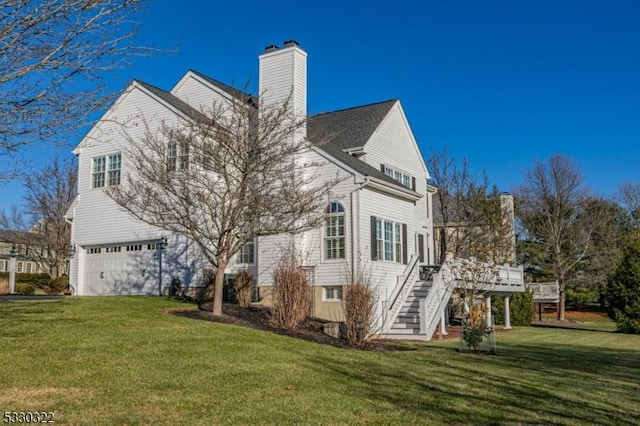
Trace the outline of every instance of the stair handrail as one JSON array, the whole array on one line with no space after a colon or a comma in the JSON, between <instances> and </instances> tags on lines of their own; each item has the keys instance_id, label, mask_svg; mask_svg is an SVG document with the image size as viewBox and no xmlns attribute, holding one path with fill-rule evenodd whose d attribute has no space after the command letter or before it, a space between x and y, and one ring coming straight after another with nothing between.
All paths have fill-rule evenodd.
<instances>
[{"instance_id":1,"label":"stair handrail","mask_svg":"<svg viewBox=\"0 0 640 426\"><path fill-rule=\"evenodd\" d=\"M442 305L446 304L455 287L455 280L451 269L451 265L454 261L451 255L448 255L445 261L442 265L439 271L433 274L433 280L431 288L426 297L420 302L420 334L426 334L427 340L430 340L435 330L439 319L437 314L441 311Z\"/></svg>"},{"instance_id":2,"label":"stair handrail","mask_svg":"<svg viewBox=\"0 0 640 426\"><path fill-rule=\"evenodd\" d=\"M391 326L399 313L401 307L405 302L410 291L417 280L419 271L418 262L420 258L420 254L413 254L410 259L402 275L398 276L396 285L387 300L386 306L388 311L387 324L387 329Z\"/></svg>"}]
</instances>

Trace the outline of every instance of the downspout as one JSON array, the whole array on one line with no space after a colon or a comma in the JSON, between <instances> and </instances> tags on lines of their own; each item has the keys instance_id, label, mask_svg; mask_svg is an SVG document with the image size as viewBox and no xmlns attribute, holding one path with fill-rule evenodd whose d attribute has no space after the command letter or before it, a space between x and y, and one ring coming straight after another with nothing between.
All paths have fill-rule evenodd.
<instances>
[{"instance_id":1,"label":"downspout","mask_svg":"<svg viewBox=\"0 0 640 426\"><path fill-rule=\"evenodd\" d=\"M359 184L355 189L350 192L350 215L351 237L351 276L353 279L356 275L355 247L356 241L360 242L360 230L359 226L356 228L354 225L356 215L354 215L354 193L358 192L358 204L357 202L358 209L358 213L357 217L359 222L360 205L360 201L359 192L367 183L366 181ZM358 237L355 239L356 229L357 229Z\"/></svg>"}]
</instances>

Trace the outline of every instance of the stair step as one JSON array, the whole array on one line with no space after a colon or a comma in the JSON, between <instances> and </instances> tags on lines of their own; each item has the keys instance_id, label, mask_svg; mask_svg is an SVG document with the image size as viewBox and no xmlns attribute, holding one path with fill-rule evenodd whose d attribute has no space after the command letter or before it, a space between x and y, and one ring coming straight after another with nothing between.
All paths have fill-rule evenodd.
<instances>
[{"instance_id":1,"label":"stair step","mask_svg":"<svg viewBox=\"0 0 640 426\"><path fill-rule=\"evenodd\" d=\"M393 328L392 326L390 334L412 335L420 334L420 329L418 328Z\"/></svg>"},{"instance_id":2,"label":"stair step","mask_svg":"<svg viewBox=\"0 0 640 426\"><path fill-rule=\"evenodd\" d=\"M394 323L395 324L401 324L399 323L406 324L418 324L420 323L420 319L418 315L399 315Z\"/></svg>"}]
</instances>

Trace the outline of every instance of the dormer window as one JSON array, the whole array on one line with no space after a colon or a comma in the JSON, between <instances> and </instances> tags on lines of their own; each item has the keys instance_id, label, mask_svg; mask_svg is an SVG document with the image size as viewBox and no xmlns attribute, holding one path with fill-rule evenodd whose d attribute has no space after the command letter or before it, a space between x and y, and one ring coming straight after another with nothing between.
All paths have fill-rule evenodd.
<instances>
[{"instance_id":1,"label":"dormer window","mask_svg":"<svg viewBox=\"0 0 640 426\"><path fill-rule=\"evenodd\" d=\"M382 163L381 167L381 171L402 185L414 190L415 190L415 178L408 174L390 166Z\"/></svg>"}]
</instances>

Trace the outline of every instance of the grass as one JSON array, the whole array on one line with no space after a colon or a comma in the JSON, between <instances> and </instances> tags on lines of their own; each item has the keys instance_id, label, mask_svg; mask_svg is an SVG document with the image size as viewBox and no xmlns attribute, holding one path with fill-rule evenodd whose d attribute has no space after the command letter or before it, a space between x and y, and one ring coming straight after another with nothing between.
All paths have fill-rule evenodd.
<instances>
[{"instance_id":1,"label":"grass","mask_svg":"<svg viewBox=\"0 0 640 426\"><path fill-rule=\"evenodd\" d=\"M456 339L409 345L415 350L394 352L370 352L340 349L255 330L167 315L161 310L185 305L160 298L69 298L58 302L0 302L0 356L3 362L0 379L0 411L53 411L59 424L241 424L252 423L355 424L368 423L399 424L633 424L640 416L640 336L622 335L606 331L525 327L497 335L499 356L458 354Z\"/></svg>"}]
</instances>

